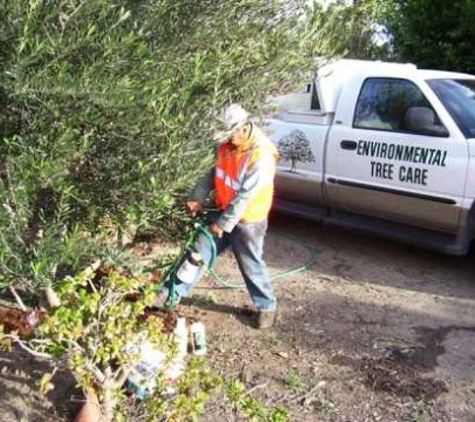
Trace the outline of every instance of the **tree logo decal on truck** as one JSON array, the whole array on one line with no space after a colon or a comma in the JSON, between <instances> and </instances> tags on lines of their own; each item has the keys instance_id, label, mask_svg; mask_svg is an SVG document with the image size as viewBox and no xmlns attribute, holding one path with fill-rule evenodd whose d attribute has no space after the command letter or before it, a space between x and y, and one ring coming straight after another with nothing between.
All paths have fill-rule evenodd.
<instances>
[{"instance_id":1,"label":"tree logo decal on truck","mask_svg":"<svg viewBox=\"0 0 475 422\"><path fill-rule=\"evenodd\" d=\"M289 171L295 173L297 170L297 162L315 162L315 158L310 147L310 143L305 134L302 130L296 129L279 140L277 146L280 154L283 160L290 162L291 166Z\"/></svg>"}]
</instances>

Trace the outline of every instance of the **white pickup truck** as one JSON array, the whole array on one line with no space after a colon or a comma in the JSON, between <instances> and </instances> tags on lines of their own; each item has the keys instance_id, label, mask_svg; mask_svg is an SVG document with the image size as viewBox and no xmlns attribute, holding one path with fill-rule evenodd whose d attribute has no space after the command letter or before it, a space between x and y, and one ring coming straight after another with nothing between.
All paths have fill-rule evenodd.
<instances>
[{"instance_id":1,"label":"white pickup truck","mask_svg":"<svg viewBox=\"0 0 475 422\"><path fill-rule=\"evenodd\" d=\"M274 113L267 121L267 131L280 150L281 156L276 182L276 208L281 211L331 224L364 231L450 254L459 255L467 253L475 232L475 76L450 72L422 70L413 65L349 60L339 60L322 68L304 93L291 94L273 99Z\"/></svg>"}]
</instances>

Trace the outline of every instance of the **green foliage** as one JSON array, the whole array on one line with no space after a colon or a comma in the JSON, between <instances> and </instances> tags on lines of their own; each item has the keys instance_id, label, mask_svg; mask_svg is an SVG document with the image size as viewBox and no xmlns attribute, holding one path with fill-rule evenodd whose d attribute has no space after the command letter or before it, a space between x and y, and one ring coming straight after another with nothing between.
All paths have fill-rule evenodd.
<instances>
[{"instance_id":1,"label":"green foliage","mask_svg":"<svg viewBox=\"0 0 475 422\"><path fill-rule=\"evenodd\" d=\"M321 2L315 2L309 8L307 12L308 20L308 24L314 33L314 37L317 41L316 49L320 51L332 51L333 55L355 59L368 59L377 58L384 54L385 47L378 45L375 41L375 34L378 32L374 25L373 12L372 4L367 1L351 2L354 4L350 4L345 0L338 0L330 3L326 10Z\"/></svg>"},{"instance_id":2,"label":"green foliage","mask_svg":"<svg viewBox=\"0 0 475 422\"><path fill-rule=\"evenodd\" d=\"M177 386L179 395L169 403L170 410L169 414L172 420L186 420L195 421L204 414L206 404L210 397L210 393L222 385L222 379L217 375L213 374L210 370L206 368L203 358L195 358L189 362L184 376L179 381Z\"/></svg>"},{"instance_id":3,"label":"green foliage","mask_svg":"<svg viewBox=\"0 0 475 422\"><path fill-rule=\"evenodd\" d=\"M133 420L155 421L160 420L165 414L168 421L197 421L205 413L205 406L210 398L210 394L221 386L222 382L221 377L212 373L207 367L203 358L193 358L188 362L184 376L180 378L176 386L177 392L173 397L161 394L156 394L139 403L135 402L130 403L124 407L122 413L124 421Z\"/></svg>"},{"instance_id":4,"label":"green foliage","mask_svg":"<svg viewBox=\"0 0 475 422\"><path fill-rule=\"evenodd\" d=\"M473 50L473 40L475 36L475 2L468 0L458 0L450 2L439 0L371 0L367 2L372 7L376 22L385 26L391 39L392 59L403 62L408 61L425 68L443 69L475 73L475 54Z\"/></svg>"},{"instance_id":5,"label":"green foliage","mask_svg":"<svg viewBox=\"0 0 475 422\"><path fill-rule=\"evenodd\" d=\"M123 393L122 387L130 368L140 360L140 347L132 348L148 340L156 349L165 353L169 362L175 358L176 344L172 337L162 333L163 321L157 316L144 317L145 307L153 302L154 294L151 286L147 289L145 280L127 277L115 272L101 278L90 268L75 277L67 277L56 286L63 305L52 311L42 323L35 338L25 341L32 352L51 356L58 366L66 363L75 376L79 385L86 391L92 389L97 390L100 402L111 420L126 421L139 419L149 421L161 420L164 416L171 421L196 421L203 414L211 393L222 385L221 378L210 371L202 358L191 359L188 363L184 374L175 385L176 392L170 396L162 373L160 377L156 393L139 403ZM39 384L40 390L46 392L53 388L52 379L54 373L44 375ZM140 288L144 289L143 296L140 301L132 302L126 297ZM4 335L0 325L0 346L9 347L11 336Z\"/></svg>"},{"instance_id":6,"label":"green foliage","mask_svg":"<svg viewBox=\"0 0 475 422\"><path fill-rule=\"evenodd\" d=\"M227 397L231 404L234 410L239 410L242 406L246 397L246 389L245 384L238 380L233 380L227 385L227 389L226 391Z\"/></svg>"},{"instance_id":7,"label":"green foliage","mask_svg":"<svg viewBox=\"0 0 475 422\"><path fill-rule=\"evenodd\" d=\"M240 380L233 380L228 383L226 390L226 396L231 405L232 409L238 412L247 420L251 422L287 422L288 420L287 410L279 406L269 410L257 399L251 396L247 393L245 385Z\"/></svg>"},{"instance_id":8,"label":"green foliage","mask_svg":"<svg viewBox=\"0 0 475 422\"><path fill-rule=\"evenodd\" d=\"M284 387L289 390L296 392L300 391L306 387L298 371L294 370L290 370L283 381Z\"/></svg>"},{"instance_id":9,"label":"green foliage","mask_svg":"<svg viewBox=\"0 0 475 422\"><path fill-rule=\"evenodd\" d=\"M268 94L290 85L315 66L314 58L334 54L333 42L337 37L318 10L313 12L313 19L303 20L305 9L298 1L270 0L206 1L192 2L187 0L163 1L148 0L80 1L1 0L0 5L0 106L0 203L0 273L10 281L21 278L32 288L56 278L56 269L72 256L81 257L87 253L78 251L68 257L69 245L81 249L81 238L66 240L73 233L86 233L94 238L108 222L123 231L132 225L137 231L159 226L163 231L180 230L185 215L175 209L200 173L211 166L215 112L224 104L237 100L257 113Z\"/></svg>"},{"instance_id":10,"label":"green foliage","mask_svg":"<svg viewBox=\"0 0 475 422\"><path fill-rule=\"evenodd\" d=\"M268 422L287 422L289 419L288 413L286 409L282 407L277 407L272 410L271 411L268 417Z\"/></svg>"},{"instance_id":11,"label":"green foliage","mask_svg":"<svg viewBox=\"0 0 475 422\"><path fill-rule=\"evenodd\" d=\"M29 287L34 289L47 287L54 280L59 270L76 271L84 262L84 258L91 246L88 239L83 236L77 225L72 224L68 227L65 223L69 211L65 203L71 193L67 190L63 191L60 197L54 199L58 208L54 216L48 221L47 211L41 205L35 209L36 205L31 207L31 199L25 194L26 186L19 182L14 189L0 190L0 200L3 204L3 208L0 212L0 277L5 285L27 281Z\"/></svg>"},{"instance_id":12,"label":"green foliage","mask_svg":"<svg viewBox=\"0 0 475 422\"><path fill-rule=\"evenodd\" d=\"M33 292L54 282L63 305L51 312L36 337L27 343L34 350L67 362L83 388L97 387L110 419L113 399L117 400L123 420L128 420L120 387L128 368L138 359L137 354L125 352L126 346L139 340L141 335L173 355L173 344L160 333L160 318L140 319L153 294L148 289L142 302L125 301L125 296L147 282L115 273L102 279L94 279L91 270L61 279L63 273L76 274L90 256L96 256L112 226L120 234L132 227L141 231L157 225L166 231L183 229L184 214L175 210L197 177L212 164L215 112L228 102L240 102L257 114L269 94L290 87L309 71L314 71L315 59L334 55L340 47L336 16L327 20L321 8L302 6L298 0L205 0L197 2L186 0L104 0L84 1L0 0L0 231L0 277L3 288L20 281ZM195 420L202 414L211 389L220 383L200 366L192 367L179 385L176 399L165 401L157 396L139 406L152 421L167 413L169 420ZM234 385L234 407L251 420L286 421L286 412L280 408L269 411ZM110 249L103 254L114 261L120 258Z\"/></svg>"},{"instance_id":13,"label":"green foliage","mask_svg":"<svg viewBox=\"0 0 475 422\"><path fill-rule=\"evenodd\" d=\"M142 318L146 305L152 303L154 296L151 286L146 292L143 300L132 302L126 300L126 296L147 284L143 279L125 277L115 272L100 281L94 280L92 270L87 270L74 277L67 277L56 286L63 305L50 313L39 329L40 336L48 340L41 351L60 357L66 354L69 358L69 364L81 386L86 389L92 386L93 378L91 368L103 373L109 368L113 366L119 369L127 367L138 357L125 351L127 347L140 341L141 336L146 338L153 344L172 353L166 338L161 334L162 320L153 316L146 320Z\"/></svg>"},{"instance_id":14,"label":"green foliage","mask_svg":"<svg viewBox=\"0 0 475 422\"><path fill-rule=\"evenodd\" d=\"M174 356L176 345L172 338L162 334L163 321L157 316L143 317L146 305L150 305L154 297L152 288L145 289L143 300L135 302L126 301L127 295L146 284L144 280L126 277L117 273L113 273L99 281L90 269L74 277L68 277L58 284L58 291L63 305L51 312L40 327L38 336L28 342L29 347L36 352L49 354L55 358L58 363L66 359L68 367L72 370L80 386L86 391L91 388L98 389L100 402L107 406L107 400L115 400L115 411L119 420L130 420L130 415L140 413L149 421L158 420L165 414L169 420L181 421L188 420L195 421L203 414L205 405L212 391L220 386L221 382L220 378L211 373L201 358L189 361L184 375L177 384L177 393L172 398L163 396L164 388L142 403L135 403L131 406L126 405L128 400L121 391L122 385L129 368L138 362L140 356L130 349L130 345L139 345L145 340L151 342L157 349L165 352L170 361ZM46 391L52 387L50 374L46 374L41 383L41 388Z\"/></svg>"},{"instance_id":15,"label":"green foliage","mask_svg":"<svg viewBox=\"0 0 475 422\"><path fill-rule=\"evenodd\" d=\"M191 297L190 299L190 303L194 305L194 306L206 308L212 307L214 305L220 301L219 295L218 295L214 292L207 292L206 294L200 295L193 295L192 299Z\"/></svg>"}]
</instances>

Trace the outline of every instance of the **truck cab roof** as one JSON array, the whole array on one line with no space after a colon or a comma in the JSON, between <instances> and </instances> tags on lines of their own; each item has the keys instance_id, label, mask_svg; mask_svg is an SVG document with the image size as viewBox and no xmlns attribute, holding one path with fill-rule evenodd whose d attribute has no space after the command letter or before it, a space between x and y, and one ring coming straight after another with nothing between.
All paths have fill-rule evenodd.
<instances>
[{"instance_id":1,"label":"truck cab roof","mask_svg":"<svg viewBox=\"0 0 475 422\"><path fill-rule=\"evenodd\" d=\"M318 79L339 77L342 82L346 82L356 76L392 76L396 75L400 77L418 77L436 79L450 78L453 79L475 79L475 76L467 74L447 71L443 71L420 69L415 64L405 63L399 63L376 61L341 59L325 65L318 70L317 75Z\"/></svg>"},{"instance_id":2,"label":"truck cab roof","mask_svg":"<svg viewBox=\"0 0 475 422\"><path fill-rule=\"evenodd\" d=\"M475 76L468 74L444 71L428 70L418 69L416 65L410 64L395 63L376 61L357 60L341 59L328 64L320 68L317 73L316 81L315 81L320 100L321 108L324 113L331 113L335 112L339 96L344 86L345 86L355 79L363 79L367 77L382 77L405 78L411 80L422 79L426 80L431 79L468 79L475 80Z\"/></svg>"}]
</instances>

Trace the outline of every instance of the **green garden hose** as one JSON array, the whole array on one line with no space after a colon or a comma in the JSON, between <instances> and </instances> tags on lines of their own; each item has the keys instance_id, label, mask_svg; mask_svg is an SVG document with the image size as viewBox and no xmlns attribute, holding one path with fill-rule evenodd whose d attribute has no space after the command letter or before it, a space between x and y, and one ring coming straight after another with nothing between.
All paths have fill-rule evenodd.
<instances>
[{"instance_id":1,"label":"green garden hose","mask_svg":"<svg viewBox=\"0 0 475 422\"><path fill-rule=\"evenodd\" d=\"M162 279L163 280L159 285L160 289L167 279L174 274L177 269L178 264L183 256L189 249L194 242L198 234L201 233L207 238L210 243L211 249L211 257L207 267L215 282L224 288L231 289L241 290L245 289L245 284L241 282L239 283L229 281L220 276L215 270L215 266L217 258L217 249L214 237L203 224L197 224L197 231L188 237L178 257L168 268ZM299 242L295 237L285 235L285 237L297 243L307 250L307 258L305 262L282 272L276 274L270 277L271 281L274 281L291 276L306 270L316 262L317 257L315 249L308 245ZM176 291L176 286L174 282L170 285L170 297L174 299ZM151 271L159 267L149 267L144 271Z\"/></svg>"},{"instance_id":2,"label":"green garden hose","mask_svg":"<svg viewBox=\"0 0 475 422\"><path fill-rule=\"evenodd\" d=\"M286 235L285 237L305 248L307 252L307 258L304 263L278 273L270 277L270 280L274 282L279 279L288 277L297 274L306 270L315 263L317 258L316 251L308 245L303 244L293 237ZM212 257L208 267L210 273L213 278L219 285L228 289L233 289L242 290L246 288L245 284L242 282L230 282L219 275L215 270L215 263L217 258L216 251L216 245L213 237L205 227L200 226L201 232L205 234L210 242L212 249Z\"/></svg>"}]
</instances>

